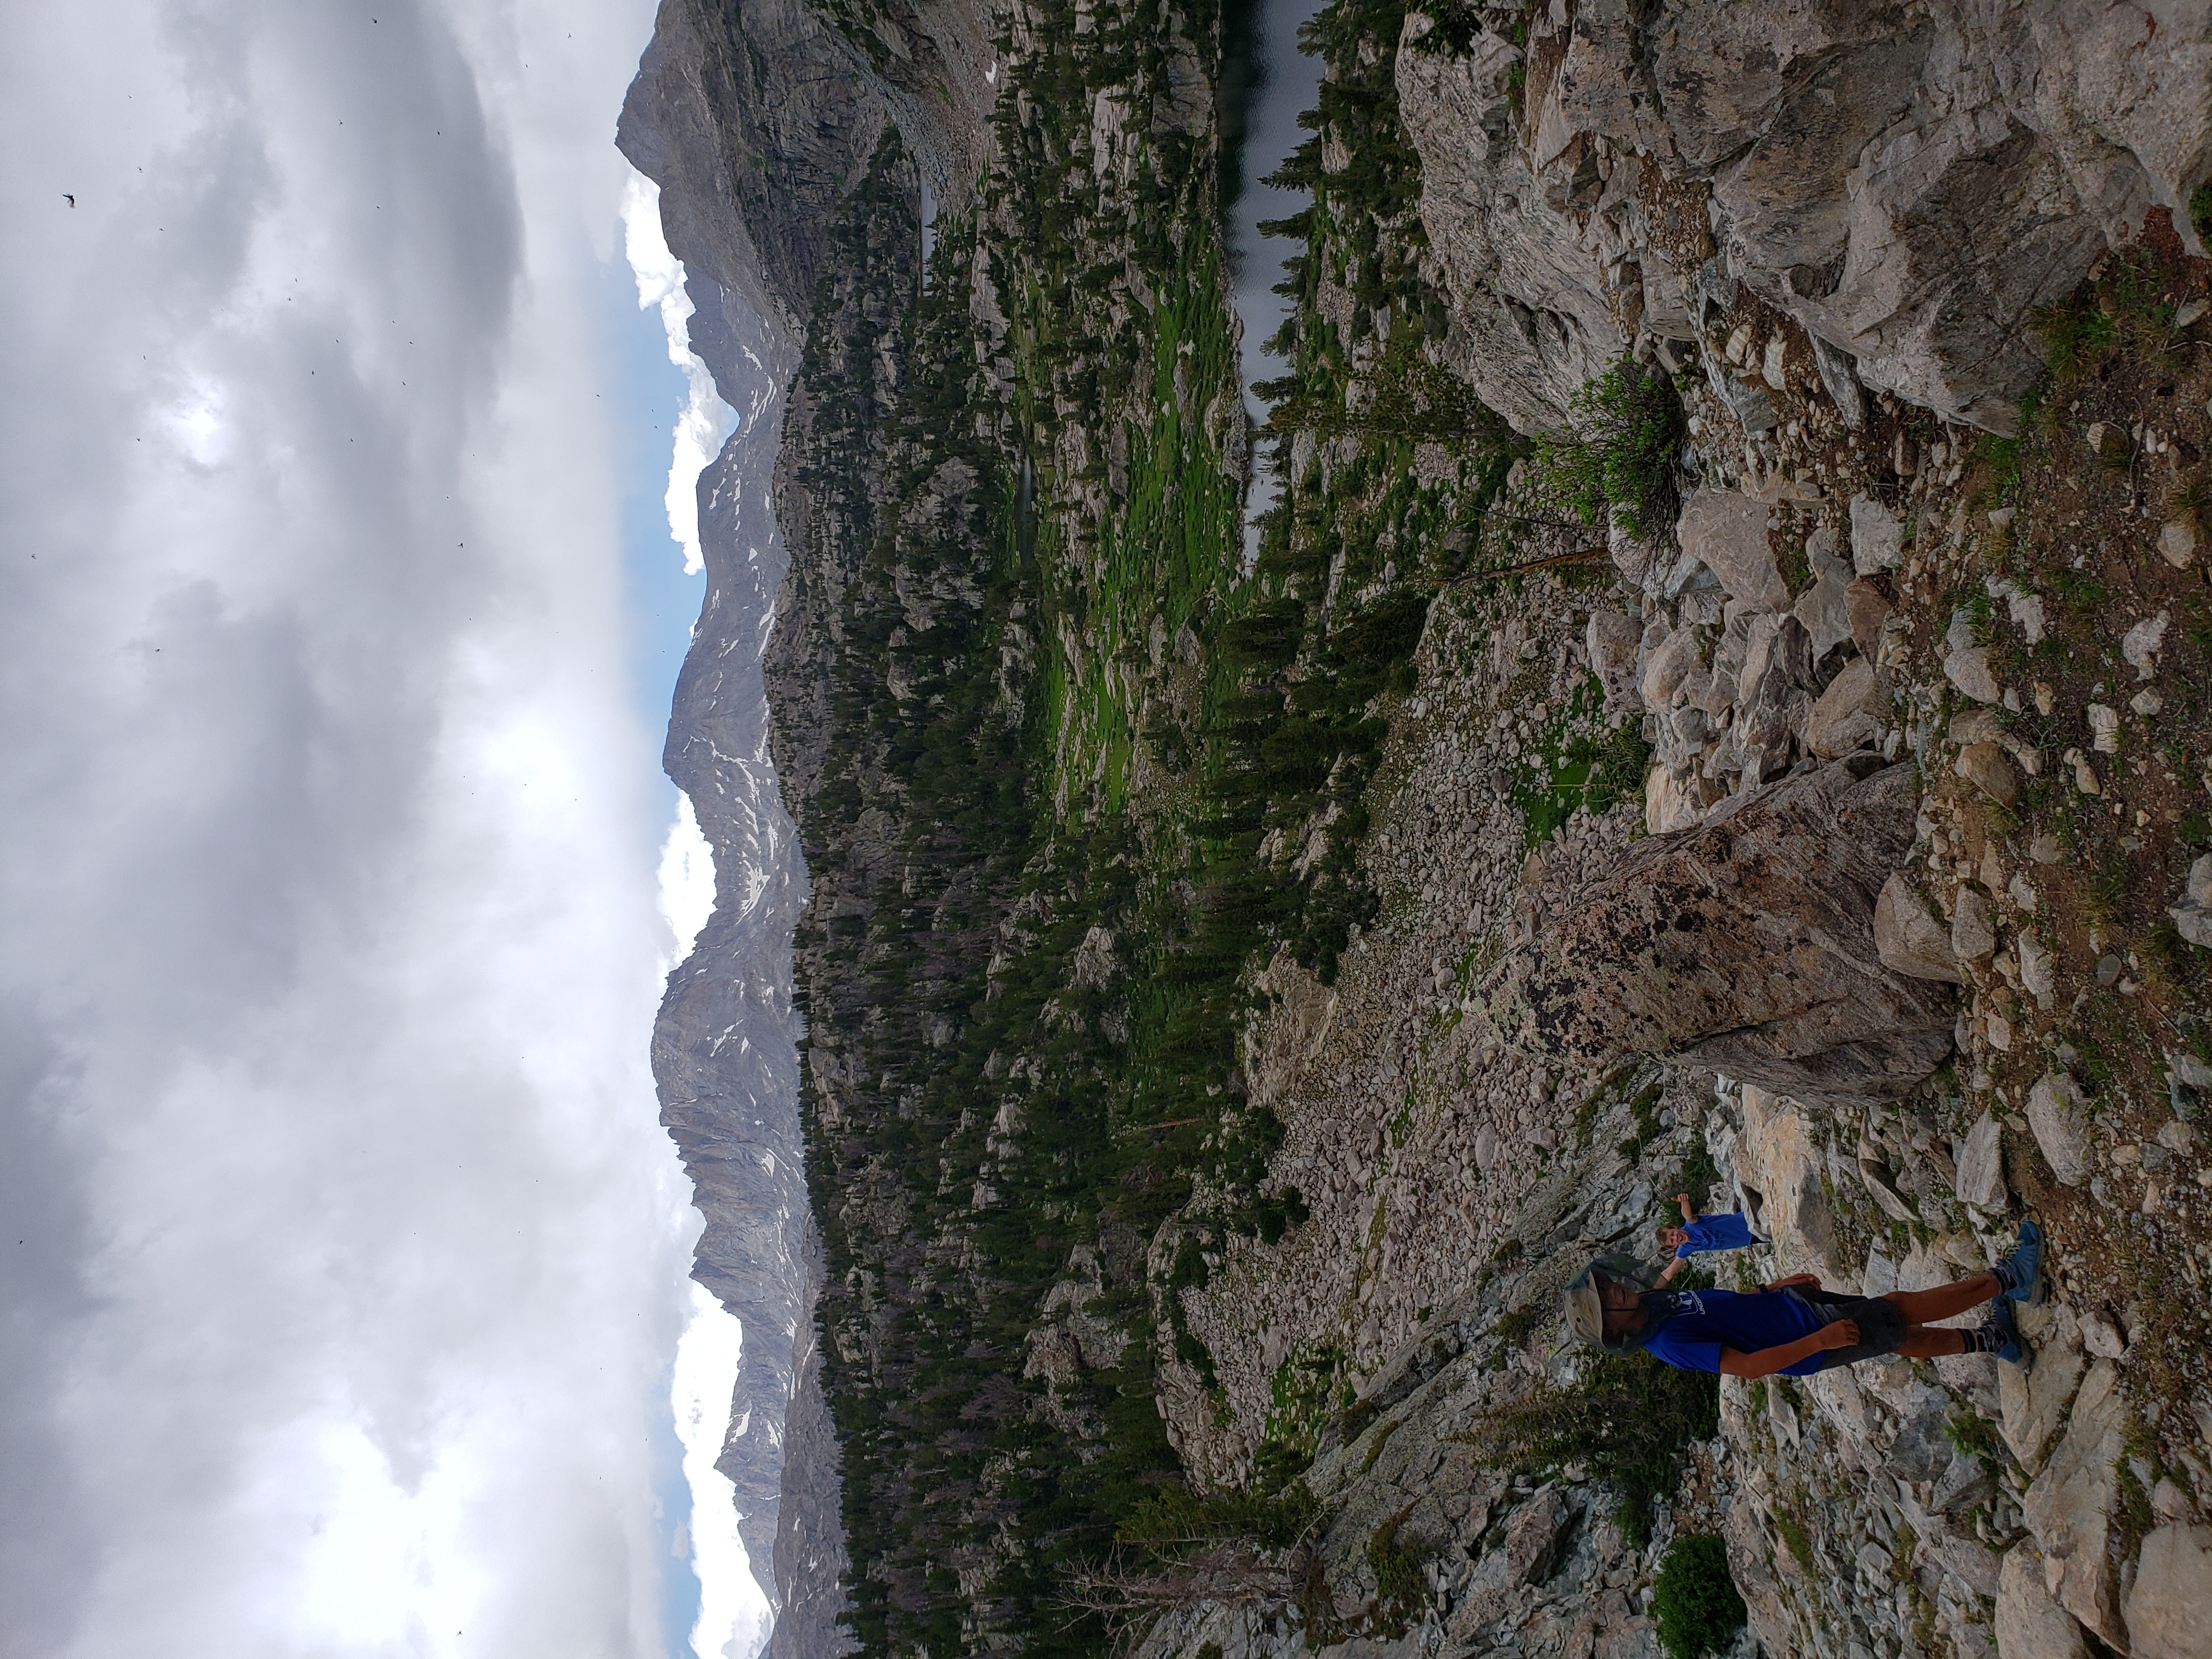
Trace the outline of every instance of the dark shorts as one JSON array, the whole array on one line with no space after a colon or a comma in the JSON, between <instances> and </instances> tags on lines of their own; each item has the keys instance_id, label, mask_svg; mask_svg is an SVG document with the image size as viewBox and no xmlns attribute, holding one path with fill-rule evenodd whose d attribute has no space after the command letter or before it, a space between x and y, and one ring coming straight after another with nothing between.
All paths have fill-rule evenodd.
<instances>
[{"instance_id":1,"label":"dark shorts","mask_svg":"<svg viewBox=\"0 0 2212 1659\"><path fill-rule=\"evenodd\" d=\"M1857 1323L1862 1340L1857 1346L1825 1352L1820 1370L1826 1370L1896 1352L1906 1336L1908 1322L1898 1304L1882 1297L1869 1297L1797 1286L1784 1292L1803 1303L1824 1325L1845 1318Z\"/></svg>"}]
</instances>

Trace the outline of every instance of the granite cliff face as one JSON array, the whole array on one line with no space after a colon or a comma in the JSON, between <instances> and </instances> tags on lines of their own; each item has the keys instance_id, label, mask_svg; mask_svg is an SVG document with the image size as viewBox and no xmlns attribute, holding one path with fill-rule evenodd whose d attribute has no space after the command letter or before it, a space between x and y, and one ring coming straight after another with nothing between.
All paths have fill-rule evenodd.
<instances>
[{"instance_id":1,"label":"granite cliff face","mask_svg":"<svg viewBox=\"0 0 2212 1659\"><path fill-rule=\"evenodd\" d=\"M2098 255L2161 207L2185 226L2187 198L2204 175L2212 101L2202 18L2187 7L1819 3L1632 5L1621 0L1525 8L1526 23L1475 32L1466 52L1419 49L1399 54L1401 107L1424 165L1421 213L1455 304L1453 362L1492 405L1528 431L1558 426L1570 395L1623 351L1692 344L1741 285L1819 343L1825 368L1952 420L2011 432L2019 397L2042 364L2027 317L2074 289ZM1408 9L1408 43L1419 47L1456 15Z\"/></svg>"},{"instance_id":2,"label":"granite cliff face","mask_svg":"<svg viewBox=\"0 0 2212 1659\"><path fill-rule=\"evenodd\" d=\"M2203 1282L2212 784L2212 18L2180 6L1333 3L1308 31L1325 71L1310 141L1281 171L1314 204L1288 222L1278 500L1244 557L1249 445L1221 223L1224 17L1209 6L668 3L623 125L692 276L696 347L757 412L701 484L711 596L678 692L668 758L718 850L721 907L670 992L654 1052L666 1110L710 1216L699 1270L749 1332L730 1468L777 1583L777 1653L1093 1650L1121 1636L1158 1659L1657 1651L1678 1541L1717 1536L1748 1610L1737 1650L1843 1656L2184 1653L2210 1583L2204 1321L2156 1286ZM1680 1190L1747 1213L1771 1243L1715 1270L1741 1285L1800 1270L1869 1295L1972 1275L2033 1214L2057 1241L2029 1373L1972 1356L1722 1388L1559 1348L1557 1291L1592 1250L1643 1248Z\"/></svg>"}]
</instances>

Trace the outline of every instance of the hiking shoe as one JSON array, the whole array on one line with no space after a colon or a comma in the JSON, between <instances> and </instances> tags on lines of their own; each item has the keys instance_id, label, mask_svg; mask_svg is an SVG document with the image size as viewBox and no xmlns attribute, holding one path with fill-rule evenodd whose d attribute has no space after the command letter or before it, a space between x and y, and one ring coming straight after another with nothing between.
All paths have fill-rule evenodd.
<instances>
[{"instance_id":1,"label":"hiking shoe","mask_svg":"<svg viewBox=\"0 0 2212 1659\"><path fill-rule=\"evenodd\" d=\"M2023 1220L2020 1228L2016 1245L2007 1259L2007 1265L2015 1282L2004 1296L2027 1305L2040 1305L2045 1291L2040 1276L2040 1260L2044 1240L2039 1229L2033 1220Z\"/></svg>"},{"instance_id":2,"label":"hiking shoe","mask_svg":"<svg viewBox=\"0 0 2212 1659\"><path fill-rule=\"evenodd\" d=\"M1991 1303L1991 1316L1982 1328L1986 1332L1994 1331L2001 1339L2000 1345L1992 1349L1996 1357L2026 1370L2032 1366L2032 1355L2021 1334L2014 1309L2005 1298L2001 1297Z\"/></svg>"}]
</instances>

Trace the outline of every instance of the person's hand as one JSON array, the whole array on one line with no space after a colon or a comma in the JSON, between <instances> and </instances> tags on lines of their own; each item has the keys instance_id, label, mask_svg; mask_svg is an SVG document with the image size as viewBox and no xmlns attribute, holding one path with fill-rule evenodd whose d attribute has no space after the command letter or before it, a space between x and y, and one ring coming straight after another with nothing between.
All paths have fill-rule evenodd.
<instances>
[{"instance_id":1,"label":"person's hand","mask_svg":"<svg viewBox=\"0 0 2212 1659\"><path fill-rule=\"evenodd\" d=\"M1692 1208L1690 1196L1686 1192L1676 1195L1674 1200L1680 1208L1686 1224L1692 1218Z\"/></svg>"},{"instance_id":2,"label":"person's hand","mask_svg":"<svg viewBox=\"0 0 2212 1659\"><path fill-rule=\"evenodd\" d=\"M1835 1322L1823 1328L1818 1334L1820 1340L1820 1346L1824 1350L1837 1351L1858 1346L1860 1341L1859 1328L1854 1321L1846 1319Z\"/></svg>"},{"instance_id":3,"label":"person's hand","mask_svg":"<svg viewBox=\"0 0 2212 1659\"><path fill-rule=\"evenodd\" d=\"M1786 1277L1763 1285L1762 1291L1770 1292L1795 1286L1804 1285L1818 1290L1820 1286L1817 1275L1808 1273Z\"/></svg>"}]
</instances>

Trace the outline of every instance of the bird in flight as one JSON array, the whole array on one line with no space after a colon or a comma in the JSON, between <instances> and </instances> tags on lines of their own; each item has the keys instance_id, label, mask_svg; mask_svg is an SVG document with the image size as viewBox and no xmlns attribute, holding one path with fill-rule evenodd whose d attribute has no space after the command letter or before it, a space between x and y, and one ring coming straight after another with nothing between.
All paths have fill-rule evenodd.
<instances>
[{"instance_id":1,"label":"bird in flight","mask_svg":"<svg viewBox=\"0 0 2212 1659\"><path fill-rule=\"evenodd\" d=\"M64 192L64 197L73 210L76 204L76 198L72 193Z\"/></svg>"}]
</instances>

